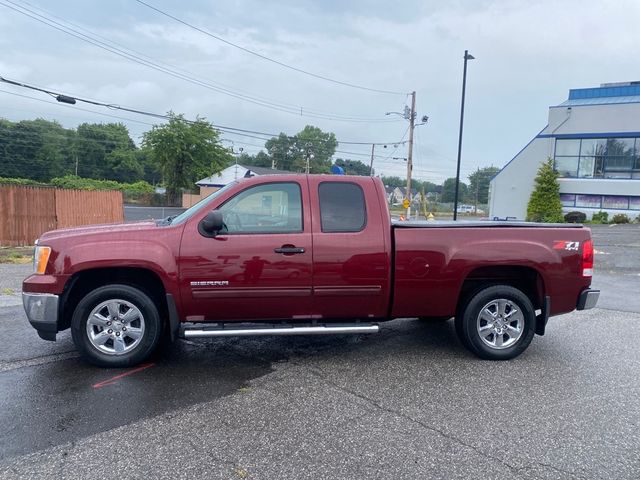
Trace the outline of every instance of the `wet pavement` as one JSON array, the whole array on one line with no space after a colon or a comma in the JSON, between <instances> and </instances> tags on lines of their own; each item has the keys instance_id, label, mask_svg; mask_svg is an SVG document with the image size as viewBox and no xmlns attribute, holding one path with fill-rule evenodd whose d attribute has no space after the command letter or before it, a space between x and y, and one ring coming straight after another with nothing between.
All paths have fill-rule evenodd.
<instances>
[{"instance_id":1,"label":"wet pavement","mask_svg":"<svg viewBox=\"0 0 640 480\"><path fill-rule=\"evenodd\" d=\"M0 307L0 458L0 478L374 478L637 479L640 475L640 294L640 227L594 227L597 269L594 285L604 290L598 309L551 318L545 337L536 337L524 355L510 362L480 362L459 345L451 322L428 324L412 319L385 323L380 334L367 336L246 338L181 341L165 349L141 368L112 370L91 367L77 357L67 331L54 343L41 341L27 323L20 306Z\"/></svg>"}]
</instances>

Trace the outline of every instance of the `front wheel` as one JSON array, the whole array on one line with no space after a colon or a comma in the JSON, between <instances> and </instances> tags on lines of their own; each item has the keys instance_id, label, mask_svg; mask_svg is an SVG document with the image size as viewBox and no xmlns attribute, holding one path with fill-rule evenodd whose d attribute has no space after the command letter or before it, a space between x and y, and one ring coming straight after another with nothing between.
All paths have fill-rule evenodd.
<instances>
[{"instance_id":1,"label":"front wheel","mask_svg":"<svg viewBox=\"0 0 640 480\"><path fill-rule=\"evenodd\" d=\"M494 285L479 291L468 300L455 320L457 333L462 343L470 350L481 358L493 360L505 360L513 358L521 354L529 345L535 333L535 311L529 298L521 291L513 287L505 285Z\"/></svg>"},{"instance_id":2,"label":"front wheel","mask_svg":"<svg viewBox=\"0 0 640 480\"><path fill-rule=\"evenodd\" d=\"M71 327L74 344L86 360L95 365L106 367L129 367L142 362L152 354L158 344L162 330L160 317L157 308L151 298L141 290L127 285L114 284L101 287L88 293L78 304L73 315Z\"/></svg>"}]
</instances>

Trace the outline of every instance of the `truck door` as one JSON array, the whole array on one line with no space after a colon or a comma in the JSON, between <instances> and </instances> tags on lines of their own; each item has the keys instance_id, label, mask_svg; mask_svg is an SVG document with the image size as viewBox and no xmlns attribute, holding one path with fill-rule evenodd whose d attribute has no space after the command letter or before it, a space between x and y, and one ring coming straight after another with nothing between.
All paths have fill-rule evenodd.
<instances>
[{"instance_id":1,"label":"truck door","mask_svg":"<svg viewBox=\"0 0 640 480\"><path fill-rule=\"evenodd\" d=\"M312 247L310 214L308 210L308 190L305 183L272 181L250 186L228 199L219 207L227 229L211 239L200 234L195 221L185 228L181 249L181 290L187 321L226 320L242 319L251 320L309 318L312 306Z\"/></svg>"},{"instance_id":2,"label":"truck door","mask_svg":"<svg viewBox=\"0 0 640 480\"><path fill-rule=\"evenodd\" d=\"M383 231L388 222L383 222L381 215L383 214L373 180L369 179L356 182L347 178L312 177L308 178L311 201L314 243L313 257L314 265L313 287L314 297L313 313L315 318L377 318L386 316L389 301L390 271L389 245L385 245L390 232Z\"/></svg>"}]
</instances>

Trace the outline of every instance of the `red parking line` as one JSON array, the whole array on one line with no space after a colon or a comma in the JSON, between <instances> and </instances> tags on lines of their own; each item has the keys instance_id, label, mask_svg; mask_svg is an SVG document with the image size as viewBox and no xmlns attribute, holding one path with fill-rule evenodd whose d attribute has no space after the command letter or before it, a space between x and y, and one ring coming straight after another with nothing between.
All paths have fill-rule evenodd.
<instances>
[{"instance_id":1,"label":"red parking line","mask_svg":"<svg viewBox=\"0 0 640 480\"><path fill-rule=\"evenodd\" d=\"M115 383L122 378L126 377L147 369L154 366L156 363L148 363L140 366L136 368L121 374L115 376L111 378L95 384L94 383L93 388L95 389L114 384Z\"/></svg>"}]
</instances>

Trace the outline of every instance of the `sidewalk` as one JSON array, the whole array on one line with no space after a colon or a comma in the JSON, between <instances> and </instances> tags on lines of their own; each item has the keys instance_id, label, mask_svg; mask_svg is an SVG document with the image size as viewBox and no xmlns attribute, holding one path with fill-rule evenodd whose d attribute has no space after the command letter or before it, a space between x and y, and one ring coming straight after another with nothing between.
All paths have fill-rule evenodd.
<instances>
[{"instance_id":1,"label":"sidewalk","mask_svg":"<svg viewBox=\"0 0 640 480\"><path fill-rule=\"evenodd\" d=\"M31 263L25 264L0 264L0 307L5 307L22 305L21 290L22 286L22 282L26 277L32 273L33 267Z\"/></svg>"}]
</instances>

